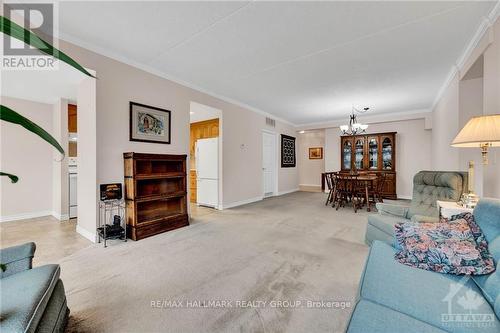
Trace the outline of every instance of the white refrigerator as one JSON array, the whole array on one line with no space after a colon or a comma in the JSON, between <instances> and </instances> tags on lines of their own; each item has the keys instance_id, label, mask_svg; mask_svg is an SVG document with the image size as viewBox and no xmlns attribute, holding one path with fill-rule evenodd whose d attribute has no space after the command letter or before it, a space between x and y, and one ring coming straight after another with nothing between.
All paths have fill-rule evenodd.
<instances>
[{"instance_id":1,"label":"white refrigerator","mask_svg":"<svg viewBox=\"0 0 500 333\"><path fill-rule=\"evenodd\" d=\"M218 138L211 138L207 139L200 139L196 141L196 151L195 156L196 162L197 184L197 204L199 205L217 208L218 204Z\"/></svg>"}]
</instances>

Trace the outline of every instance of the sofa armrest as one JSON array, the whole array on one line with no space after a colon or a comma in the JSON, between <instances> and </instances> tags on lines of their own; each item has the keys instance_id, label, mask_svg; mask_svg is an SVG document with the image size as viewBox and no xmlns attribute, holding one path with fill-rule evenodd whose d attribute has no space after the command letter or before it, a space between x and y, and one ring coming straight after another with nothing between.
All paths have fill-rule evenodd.
<instances>
[{"instance_id":1,"label":"sofa armrest","mask_svg":"<svg viewBox=\"0 0 500 333\"><path fill-rule=\"evenodd\" d=\"M376 203L376 207L379 213L382 214L395 216L400 217L407 218L409 207L407 206L390 204L380 203Z\"/></svg>"},{"instance_id":2,"label":"sofa armrest","mask_svg":"<svg viewBox=\"0 0 500 333\"><path fill-rule=\"evenodd\" d=\"M425 223L436 223L440 222L439 218L437 217L429 216L417 215L413 215L411 219L412 222Z\"/></svg>"},{"instance_id":3,"label":"sofa armrest","mask_svg":"<svg viewBox=\"0 0 500 333\"><path fill-rule=\"evenodd\" d=\"M0 270L0 277L2 278L24 271L32 268L32 261L34 254L36 248L35 243L31 242L25 244L11 247L0 250L0 261L6 268L5 272Z\"/></svg>"}]
</instances>

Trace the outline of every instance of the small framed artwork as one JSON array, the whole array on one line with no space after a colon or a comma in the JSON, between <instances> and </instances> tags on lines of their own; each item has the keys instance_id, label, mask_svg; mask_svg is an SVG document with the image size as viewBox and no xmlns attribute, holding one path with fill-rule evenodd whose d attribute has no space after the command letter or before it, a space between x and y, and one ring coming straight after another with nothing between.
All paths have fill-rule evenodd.
<instances>
[{"instance_id":1,"label":"small framed artwork","mask_svg":"<svg viewBox=\"0 0 500 333\"><path fill-rule=\"evenodd\" d=\"M281 137L281 166L282 168L291 167L295 167L296 165L295 142L295 138L287 135L282 134Z\"/></svg>"},{"instance_id":2,"label":"small framed artwork","mask_svg":"<svg viewBox=\"0 0 500 333\"><path fill-rule=\"evenodd\" d=\"M130 102L130 141L148 142L155 143L170 144L171 138L171 111L134 102Z\"/></svg>"},{"instance_id":3,"label":"small framed artwork","mask_svg":"<svg viewBox=\"0 0 500 333\"><path fill-rule=\"evenodd\" d=\"M309 159L323 159L323 148L321 147L316 147L312 148L309 148Z\"/></svg>"}]
</instances>

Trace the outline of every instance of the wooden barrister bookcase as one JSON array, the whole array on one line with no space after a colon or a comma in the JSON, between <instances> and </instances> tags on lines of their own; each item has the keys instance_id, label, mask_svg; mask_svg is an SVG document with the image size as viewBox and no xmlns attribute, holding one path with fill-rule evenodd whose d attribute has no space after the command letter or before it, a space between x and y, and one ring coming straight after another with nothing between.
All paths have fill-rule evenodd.
<instances>
[{"instance_id":1,"label":"wooden barrister bookcase","mask_svg":"<svg viewBox=\"0 0 500 333\"><path fill-rule=\"evenodd\" d=\"M127 217L127 226L128 236L134 240L138 240L167 231L189 225L187 210L186 163L186 155L149 154L129 152L124 154L125 182L125 194Z\"/></svg>"}]
</instances>

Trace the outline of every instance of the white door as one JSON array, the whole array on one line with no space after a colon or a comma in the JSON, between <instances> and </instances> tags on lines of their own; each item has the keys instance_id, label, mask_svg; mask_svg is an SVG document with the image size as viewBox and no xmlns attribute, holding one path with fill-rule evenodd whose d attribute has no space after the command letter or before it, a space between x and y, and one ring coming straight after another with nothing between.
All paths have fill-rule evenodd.
<instances>
[{"instance_id":1,"label":"white door","mask_svg":"<svg viewBox=\"0 0 500 333\"><path fill-rule=\"evenodd\" d=\"M276 138L274 134L266 132L263 132L263 164L262 168L263 172L263 189L264 197L271 196L275 194L276 175L275 173L276 165L275 167L276 159Z\"/></svg>"}]
</instances>

